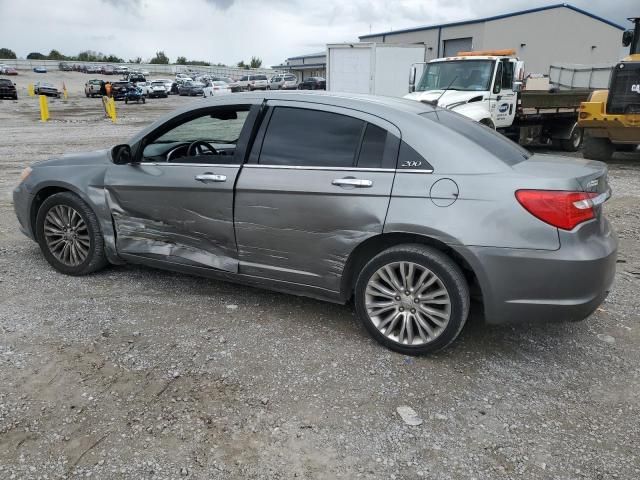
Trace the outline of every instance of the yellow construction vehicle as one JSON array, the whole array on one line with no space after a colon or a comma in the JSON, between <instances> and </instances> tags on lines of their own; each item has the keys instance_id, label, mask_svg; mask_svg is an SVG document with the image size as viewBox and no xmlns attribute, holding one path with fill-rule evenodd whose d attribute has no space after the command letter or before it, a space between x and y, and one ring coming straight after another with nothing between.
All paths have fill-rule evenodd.
<instances>
[{"instance_id":1,"label":"yellow construction vehicle","mask_svg":"<svg viewBox=\"0 0 640 480\"><path fill-rule=\"evenodd\" d=\"M634 23L634 29L625 31L622 38L623 46L630 46L630 55L624 58L613 68L610 79L609 90L596 90L591 93L587 101L581 103L578 123L584 130L583 154L586 159L609 160L615 151L633 151L640 143L640 17L628 19Z\"/></svg>"}]
</instances>

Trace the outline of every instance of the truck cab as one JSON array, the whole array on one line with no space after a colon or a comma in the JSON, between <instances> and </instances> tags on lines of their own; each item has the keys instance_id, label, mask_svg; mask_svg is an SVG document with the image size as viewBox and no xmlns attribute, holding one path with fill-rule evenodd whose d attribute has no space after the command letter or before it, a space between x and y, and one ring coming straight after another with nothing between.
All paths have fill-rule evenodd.
<instances>
[{"instance_id":1,"label":"truck cab","mask_svg":"<svg viewBox=\"0 0 640 480\"><path fill-rule=\"evenodd\" d=\"M501 51L475 52L459 52L457 56L435 59L425 64L421 79L415 83L416 70L414 65L411 71L410 84L410 92L405 98L435 104L455 111L483 124L496 129L510 127L514 120L518 105L518 93L520 88L524 64L515 57L512 50Z\"/></svg>"}]
</instances>

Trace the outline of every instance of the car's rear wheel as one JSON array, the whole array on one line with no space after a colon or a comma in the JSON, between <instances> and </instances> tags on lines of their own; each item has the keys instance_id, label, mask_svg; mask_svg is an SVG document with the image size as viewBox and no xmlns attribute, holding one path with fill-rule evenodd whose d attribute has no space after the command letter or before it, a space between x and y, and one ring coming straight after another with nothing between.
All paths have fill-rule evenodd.
<instances>
[{"instance_id":1,"label":"car's rear wheel","mask_svg":"<svg viewBox=\"0 0 640 480\"><path fill-rule=\"evenodd\" d=\"M98 219L90 207L75 194L68 192L53 195L47 198L40 207L36 220L36 237L45 258L56 270L69 275L85 275L103 268L108 264L104 250L104 240L100 230Z\"/></svg>"},{"instance_id":2,"label":"car's rear wheel","mask_svg":"<svg viewBox=\"0 0 640 480\"><path fill-rule=\"evenodd\" d=\"M369 333L381 344L393 350L404 354L415 355L430 353L444 348L456 339L465 324L469 311L469 289L462 271L450 258L438 250L422 245L401 245L383 251L368 262L358 276L355 291L355 309L360 320Z\"/></svg>"}]
</instances>

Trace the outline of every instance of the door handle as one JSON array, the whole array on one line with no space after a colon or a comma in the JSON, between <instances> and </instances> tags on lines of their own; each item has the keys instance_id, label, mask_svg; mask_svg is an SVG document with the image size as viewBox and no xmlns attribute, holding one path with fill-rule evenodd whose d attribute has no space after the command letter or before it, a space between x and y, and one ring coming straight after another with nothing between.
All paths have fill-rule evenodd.
<instances>
[{"instance_id":1,"label":"door handle","mask_svg":"<svg viewBox=\"0 0 640 480\"><path fill-rule=\"evenodd\" d=\"M364 179L348 178L343 178L339 179L332 180L332 184L338 186L351 186L359 188L369 188L373 186L373 181Z\"/></svg>"},{"instance_id":2,"label":"door handle","mask_svg":"<svg viewBox=\"0 0 640 480\"><path fill-rule=\"evenodd\" d=\"M207 173L202 174L198 175L195 176L195 180L205 183L216 182L225 182L227 178L225 175L220 175L207 172Z\"/></svg>"}]
</instances>

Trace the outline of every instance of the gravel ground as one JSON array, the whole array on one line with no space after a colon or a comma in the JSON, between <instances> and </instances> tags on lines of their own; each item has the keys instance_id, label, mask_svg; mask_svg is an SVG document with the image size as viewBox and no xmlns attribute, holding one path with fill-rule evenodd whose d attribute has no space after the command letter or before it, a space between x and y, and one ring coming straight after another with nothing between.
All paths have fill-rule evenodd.
<instances>
[{"instance_id":1,"label":"gravel ground","mask_svg":"<svg viewBox=\"0 0 640 480\"><path fill-rule=\"evenodd\" d=\"M640 479L640 296L640 154L626 155L609 163L614 197L605 207L621 238L616 286L607 301L592 317L582 322L489 327L472 317L458 341L446 351L427 358L411 358L392 353L374 343L357 324L351 308L203 279L134 266L114 267L85 278L66 277L50 269L35 244L19 233L9 196L23 166L59 153L106 147L122 141L159 115L194 99L178 98L151 100L145 105L118 105L119 121L114 125L104 119L99 99L85 99L80 88L88 76L73 72L18 77L20 101L0 101L0 479L88 478L115 479L381 478L386 479ZM70 92L69 101L51 101L51 122L41 125L35 100L26 97L26 84L36 78L65 82ZM409 405L422 420L421 426L406 425L395 409Z\"/></svg>"}]
</instances>

